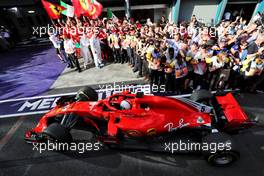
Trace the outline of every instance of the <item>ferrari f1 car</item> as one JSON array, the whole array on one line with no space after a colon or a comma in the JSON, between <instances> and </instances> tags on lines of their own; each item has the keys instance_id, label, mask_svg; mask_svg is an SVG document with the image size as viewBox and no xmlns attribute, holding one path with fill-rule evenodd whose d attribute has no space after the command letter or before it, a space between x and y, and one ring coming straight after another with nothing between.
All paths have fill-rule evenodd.
<instances>
[{"instance_id":1,"label":"ferrari f1 car","mask_svg":"<svg viewBox=\"0 0 264 176\"><path fill-rule=\"evenodd\" d=\"M200 152L204 154L208 162L214 165L227 165L235 161L239 158L239 153L231 137L231 135L251 126L256 122L249 119L237 102L231 93L217 93L213 95L209 91L203 90L196 91L188 98L180 98L145 95L141 92L134 94L129 92L117 93L107 98L98 101L98 96L96 91L89 87L85 87L78 92L76 96L68 96L62 97L57 101L57 106L42 117L36 127L30 130L25 133L25 139L27 143L41 142L51 140L61 142L69 142L73 140L71 130L75 128L80 128L88 131L93 134L96 140L112 148L145 149L153 151L176 152ZM180 150L175 151L175 145L183 142L203 144L222 143L222 148L212 151L211 147L204 150L196 146L196 149ZM229 147L227 149L227 143L231 143Z\"/></svg>"}]
</instances>

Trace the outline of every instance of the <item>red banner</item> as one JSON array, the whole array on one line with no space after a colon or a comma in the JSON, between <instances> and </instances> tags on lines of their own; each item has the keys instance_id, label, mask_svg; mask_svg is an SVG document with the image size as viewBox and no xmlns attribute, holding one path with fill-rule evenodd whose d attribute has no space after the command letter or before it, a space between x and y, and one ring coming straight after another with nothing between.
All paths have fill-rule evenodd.
<instances>
[{"instance_id":1,"label":"red banner","mask_svg":"<svg viewBox=\"0 0 264 176\"><path fill-rule=\"evenodd\" d=\"M85 16L89 17L90 19L94 19L98 18L101 14L103 9L103 7L98 1L94 0L93 1L89 0L72 0L72 3L75 9L75 15L79 18L82 13Z\"/></svg>"},{"instance_id":2,"label":"red banner","mask_svg":"<svg viewBox=\"0 0 264 176\"><path fill-rule=\"evenodd\" d=\"M91 19L95 19L99 18L102 12L103 8L102 3L101 5L98 1L94 0L93 0L93 4L91 1L91 0L87 0L90 1L90 4L88 12L84 14L86 16L90 18Z\"/></svg>"},{"instance_id":3,"label":"red banner","mask_svg":"<svg viewBox=\"0 0 264 176\"><path fill-rule=\"evenodd\" d=\"M62 6L48 2L44 0L42 0L42 3L48 15L51 19L59 19L63 10L64 10L66 9Z\"/></svg>"}]
</instances>

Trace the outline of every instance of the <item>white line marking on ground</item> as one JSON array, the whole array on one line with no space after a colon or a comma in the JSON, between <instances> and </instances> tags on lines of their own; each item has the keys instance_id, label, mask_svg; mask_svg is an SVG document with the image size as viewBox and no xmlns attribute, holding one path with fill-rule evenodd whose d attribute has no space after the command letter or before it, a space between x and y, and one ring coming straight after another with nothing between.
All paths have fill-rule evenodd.
<instances>
[{"instance_id":1,"label":"white line marking on ground","mask_svg":"<svg viewBox=\"0 0 264 176\"><path fill-rule=\"evenodd\" d=\"M27 165L27 166L23 175L21 176L25 176L29 175L29 171L30 171L33 165L34 164L31 164ZM36 151L33 155L33 158L37 157L38 153Z\"/></svg>"},{"instance_id":2,"label":"white line marking on ground","mask_svg":"<svg viewBox=\"0 0 264 176\"><path fill-rule=\"evenodd\" d=\"M19 127L20 127L23 122L25 118L24 117L20 117L16 122L6 134L0 141L0 152L2 149L8 142L14 134Z\"/></svg>"},{"instance_id":3,"label":"white line marking on ground","mask_svg":"<svg viewBox=\"0 0 264 176\"><path fill-rule=\"evenodd\" d=\"M259 135L264 136L264 131L263 130L261 131L254 131L253 134L255 135ZM264 147L263 145L263 149L264 151Z\"/></svg>"},{"instance_id":4,"label":"white line marking on ground","mask_svg":"<svg viewBox=\"0 0 264 176\"><path fill-rule=\"evenodd\" d=\"M25 113L19 113L6 115L2 115L1 114L0 119L5 118L13 117L22 116L36 115L41 114L47 113L49 110L46 110L44 111L31 112Z\"/></svg>"}]
</instances>

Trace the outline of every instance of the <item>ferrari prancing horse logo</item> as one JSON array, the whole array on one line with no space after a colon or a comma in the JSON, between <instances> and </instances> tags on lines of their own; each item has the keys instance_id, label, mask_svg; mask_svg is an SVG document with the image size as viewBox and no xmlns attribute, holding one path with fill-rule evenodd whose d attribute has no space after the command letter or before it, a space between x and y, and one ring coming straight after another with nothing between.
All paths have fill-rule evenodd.
<instances>
[{"instance_id":1,"label":"ferrari prancing horse logo","mask_svg":"<svg viewBox=\"0 0 264 176\"><path fill-rule=\"evenodd\" d=\"M85 11L88 11L89 15L93 15L96 11L96 9L93 4L92 6L89 2L88 4L88 0L79 0L80 4Z\"/></svg>"},{"instance_id":2,"label":"ferrari prancing horse logo","mask_svg":"<svg viewBox=\"0 0 264 176\"><path fill-rule=\"evenodd\" d=\"M53 5L52 3L50 6L50 8L55 15L60 15L63 10L61 7Z\"/></svg>"},{"instance_id":3,"label":"ferrari prancing horse logo","mask_svg":"<svg viewBox=\"0 0 264 176\"><path fill-rule=\"evenodd\" d=\"M81 5L84 10L88 10L88 5L87 0L81 0L79 1Z\"/></svg>"}]
</instances>

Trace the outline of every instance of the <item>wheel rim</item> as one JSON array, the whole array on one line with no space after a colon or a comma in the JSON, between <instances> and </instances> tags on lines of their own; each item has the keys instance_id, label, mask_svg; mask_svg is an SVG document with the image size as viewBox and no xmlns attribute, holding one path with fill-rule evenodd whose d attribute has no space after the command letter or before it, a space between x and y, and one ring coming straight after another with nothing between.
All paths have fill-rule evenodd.
<instances>
[{"instance_id":1,"label":"wheel rim","mask_svg":"<svg viewBox=\"0 0 264 176\"><path fill-rule=\"evenodd\" d=\"M231 155L223 154L224 155L217 156L215 159L215 163L219 165L225 165L231 163L233 161L233 157Z\"/></svg>"}]
</instances>

